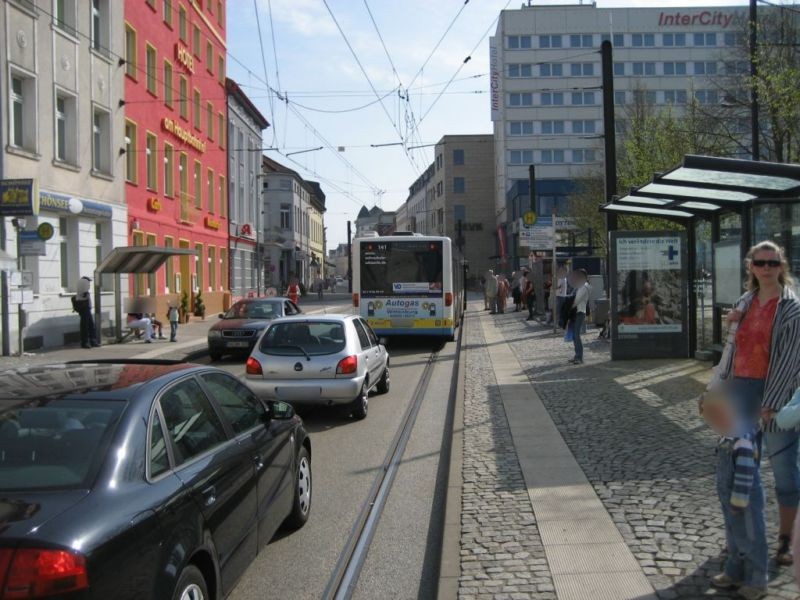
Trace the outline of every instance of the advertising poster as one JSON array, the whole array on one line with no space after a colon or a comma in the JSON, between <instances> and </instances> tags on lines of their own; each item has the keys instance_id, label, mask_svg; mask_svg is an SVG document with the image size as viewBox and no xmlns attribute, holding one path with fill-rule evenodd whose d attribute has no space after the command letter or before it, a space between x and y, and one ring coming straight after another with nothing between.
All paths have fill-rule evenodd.
<instances>
[{"instance_id":1,"label":"advertising poster","mask_svg":"<svg viewBox=\"0 0 800 600\"><path fill-rule=\"evenodd\" d=\"M616 351L612 346L612 356L621 352L620 358L629 357L649 358L685 356L688 347L687 306L686 242L684 234L672 232L612 232L612 339L617 345Z\"/></svg>"}]
</instances>

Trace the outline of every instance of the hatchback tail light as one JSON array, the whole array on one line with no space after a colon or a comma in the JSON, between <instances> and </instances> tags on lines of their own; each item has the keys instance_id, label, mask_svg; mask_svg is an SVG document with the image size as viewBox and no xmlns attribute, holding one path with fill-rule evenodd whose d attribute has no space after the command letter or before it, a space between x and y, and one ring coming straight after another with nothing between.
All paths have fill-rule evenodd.
<instances>
[{"instance_id":1,"label":"hatchback tail light","mask_svg":"<svg viewBox=\"0 0 800 600\"><path fill-rule=\"evenodd\" d=\"M0 591L0 597L5 600L38 598L58 594L62 594L88 588L88 578L85 557L72 551L43 549L21 548L16 550L12 549L0 549L0 582L3 582Z\"/></svg>"},{"instance_id":2,"label":"hatchback tail light","mask_svg":"<svg viewBox=\"0 0 800 600\"><path fill-rule=\"evenodd\" d=\"M445 304L448 307L452 305L453 301L453 294L450 292L446 292L444 296Z\"/></svg>"},{"instance_id":3,"label":"hatchback tail light","mask_svg":"<svg viewBox=\"0 0 800 600\"><path fill-rule=\"evenodd\" d=\"M357 355L351 355L339 361L336 370L336 374L347 375L356 373L358 365Z\"/></svg>"},{"instance_id":4,"label":"hatchback tail light","mask_svg":"<svg viewBox=\"0 0 800 600\"><path fill-rule=\"evenodd\" d=\"M353 293L352 296L353 306L358 309L360 302L359 293Z\"/></svg>"},{"instance_id":5,"label":"hatchback tail light","mask_svg":"<svg viewBox=\"0 0 800 600\"><path fill-rule=\"evenodd\" d=\"M249 357L246 362L246 374L251 375L263 375L262 367L259 361L253 357Z\"/></svg>"}]
</instances>

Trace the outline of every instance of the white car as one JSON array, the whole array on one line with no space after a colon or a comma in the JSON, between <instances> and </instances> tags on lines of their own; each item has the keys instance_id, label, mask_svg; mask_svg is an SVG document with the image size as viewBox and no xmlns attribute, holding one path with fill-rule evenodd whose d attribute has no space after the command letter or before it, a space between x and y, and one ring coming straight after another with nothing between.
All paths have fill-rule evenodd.
<instances>
[{"instance_id":1,"label":"white car","mask_svg":"<svg viewBox=\"0 0 800 600\"><path fill-rule=\"evenodd\" d=\"M390 387L389 356L385 347L365 321L357 315L309 315L276 319L271 322L253 349L246 363L246 379L250 387L264 400L275 399L298 405L337 405L346 409L356 420L367 417L369 392L387 393Z\"/></svg>"}]
</instances>

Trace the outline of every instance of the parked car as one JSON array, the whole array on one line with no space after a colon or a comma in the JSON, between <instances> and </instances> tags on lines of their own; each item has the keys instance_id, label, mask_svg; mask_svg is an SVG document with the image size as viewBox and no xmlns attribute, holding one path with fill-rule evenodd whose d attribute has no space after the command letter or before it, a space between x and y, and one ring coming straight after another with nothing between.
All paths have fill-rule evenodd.
<instances>
[{"instance_id":1,"label":"parked car","mask_svg":"<svg viewBox=\"0 0 800 600\"><path fill-rule=\"evenodd\" d=\"M369 392L374 389L381 393L387 393L390 387L389 356L385 347L365 321L357 315L316 315L301 317L288 317L271 322L246 362L246 377L253 390L264 399L285 401L295 404L339 405L358 420L367 417Z\"/></svg>"},{"instance_id":2,"label":"parked car","mask_svg":"<svg viewBox=\"0 0 800 600\"><path fill-rule=\"evenodd\" d=\"M220 369L167 361L65 363L0 372L0 598L36 598L55 595L60 598L103 599L195 599L224 598L253 559L283 523L298 529L308 520L311 504L311 445L301 422L288 403L260 401L243 382Z\"/></svg>"},{"instance_id":3,"label":"parked car","mask_svg":"<svg viewBox=\"0 0 800 600\"><path fill-rule=\"evenodd\" d=\"M224 354L249 355L259 336L273 318L301 314L301 309L293 302L287 298L277 297L244 299L237 302L226 312L219 314L219 321L208 330L208 341L209 355L212 360L220 360Z\"/></svg>"}]
</instances>

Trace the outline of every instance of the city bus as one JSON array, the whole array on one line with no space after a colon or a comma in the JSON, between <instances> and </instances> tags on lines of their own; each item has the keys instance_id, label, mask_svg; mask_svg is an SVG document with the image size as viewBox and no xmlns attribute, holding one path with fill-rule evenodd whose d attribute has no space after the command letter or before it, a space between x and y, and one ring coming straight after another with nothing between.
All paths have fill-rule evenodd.
<instances>
[{"instance_id":1,"label":"city bus","mask_svg":"<svg viewBox=\"0 0 800 600\"><path fill-rule=\"evenodd\" d=\"M352 259L353 307L371 326L379 336L413 335L439 336L452 340L461 321L464 308L463 262L461 254L448 237L412 234L406 235L359 237L353 241Z\"/></svg>"}]
</instances>

